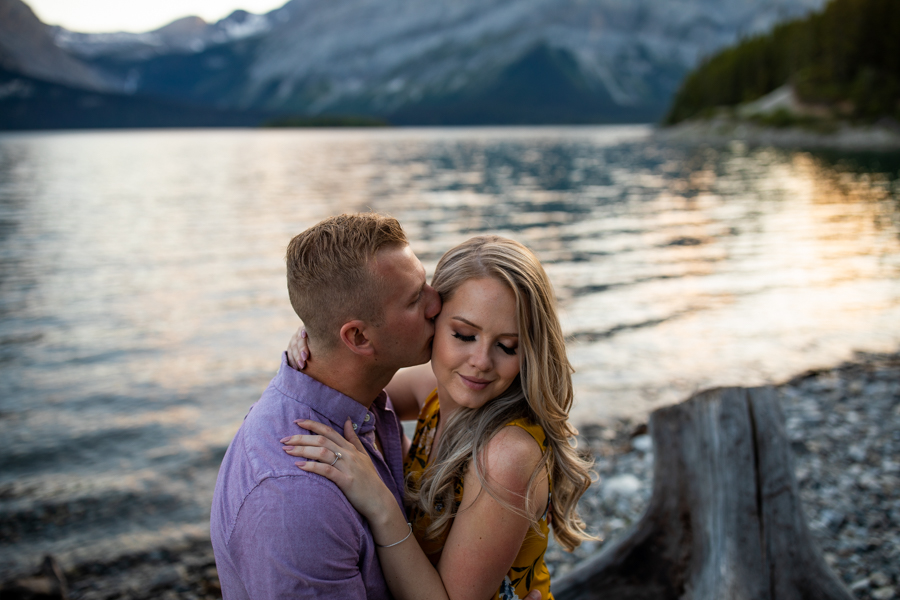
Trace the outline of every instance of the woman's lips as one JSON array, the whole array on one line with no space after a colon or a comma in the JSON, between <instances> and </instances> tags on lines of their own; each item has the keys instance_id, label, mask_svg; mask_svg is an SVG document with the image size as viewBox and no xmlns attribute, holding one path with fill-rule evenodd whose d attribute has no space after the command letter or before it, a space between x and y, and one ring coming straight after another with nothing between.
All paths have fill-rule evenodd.
<instances>
[{"instance_id":1,"label":"woman's lips","mask_svg":"<svg viewBox=\"0 0 900 600\"><path fill-rule=\"evenodd\" d=\"M477 391L483 390L492 381L478 378L469 377L459 374L460 377L465 385L471 389Z\"/></svg>"}]
</instances>

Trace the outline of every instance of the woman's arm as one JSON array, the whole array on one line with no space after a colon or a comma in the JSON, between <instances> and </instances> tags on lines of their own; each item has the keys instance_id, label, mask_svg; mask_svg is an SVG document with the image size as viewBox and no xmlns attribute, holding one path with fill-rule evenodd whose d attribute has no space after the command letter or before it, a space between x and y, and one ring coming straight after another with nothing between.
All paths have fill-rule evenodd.
<instances>
[{"instance_id":1,"label":"woman's arm","mask_svg":"<svg viewBox=\"0 0 900 600\"><path fill-rule=\"evenodd\" d=\"M438 564L438 570L451 598L485 598L494 596L518 553L531 524L530 520L508 509L482 487L470 464L464 479L464 491L461 506L454 520ZM532 506L526 506L525 497L531 476L542 457L540 448L531 436L520 427L503 427L485 447L484 465L487 482L492 492L501 499L534 518L541 516L547 503L549 490L546 476L536 480Z\"/></svg>"},{"instance_id":2,"label":"woman's arm","mask_svg":"<svg viewBox=\"0 0 900 600\"><path fill-rule=\"evenodd\" d=\"M415 420L427 398L437 385L436 379L429 363L421 365L400 369L394 376L385 389L389 396L395 411L401 420Z\"/></svg>"},{"instance_id":3,"label":"woman's arm","mask_svg":"<svg viewBox=\"0 0 900 600\"><path fill-rule=\"evenodd\" d=\"M436 570L412 536L403 540L411 532L403 512L378 476L364 448L348 424L345 428L345 439L325 425L304 421L301 426L321 435L292 437L288 444L301 444L287 451L291 454L323 461L298 463L299 468L325 476L336 484L355 507L368 519L376 544L383 546L378 551L383 572L391 591L398 600L426 598L461 600L489 598L495 594L519 551L530 524L529 520L505 508L480 486L473 472L464 479L465 490L460 510L454 521ZM540 449L529 435L516 426L502 429L489 443L485 451L485 464L492 490L504 500L521 509L526 509L524 497L531 474L541 458ZM528 508L528 514L539 515L547 499L547 483L545 478L537 483L536 506ZM334 460L339 451L342 459Z\"/></svg>"}]
</instances>

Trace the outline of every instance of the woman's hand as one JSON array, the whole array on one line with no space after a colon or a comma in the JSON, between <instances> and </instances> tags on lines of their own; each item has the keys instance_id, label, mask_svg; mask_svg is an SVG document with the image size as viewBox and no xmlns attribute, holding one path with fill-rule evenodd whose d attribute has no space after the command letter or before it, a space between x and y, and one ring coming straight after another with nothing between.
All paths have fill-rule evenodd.
<instances>
[{"instance_id":1,"label":"woman's hand","mask_svg":"<svg viewBox=\"0 0 900 600\"><path fill-rule=\"evenodd\" d=\"M309 351L307 341L307 335L304 326L301 326L293 335L288 345L287 351L288 355L288 365L297 370L303 370L309 357Z\"/></svg>"},{"instance_id":2,"label":"woman's hand","mask_svg":"<svg viewBox=\"0 0 900 600\"><path fill-rule=\"evenodd\" d=\"M315 421L303 420L295 422L301 427L317 435L295 435L282 440L285 452L293 456L311 459L304 462L296 462L298 468L324 476L336 484L355 508L374 525L374 521L395 510L398 506L397 501L380 478L368 453L352 428L349 417L345 424L343 437L327 425Z\"/></svg>"},{"instance_id":3,"label":"woman's hand","mask_svg":"<svg viewBox=\"0 0 900 600\"><path fill-rule=\"evenodd\" d=\"M449 600L449 596L440 575L423 552L414 538L406 539L410 534L405 515L393 495L381 480L365 448L353 430L349 418L345 423L343 437L327 425L309 420L296 421L298 425L316 435L297 435L282 439L286 453L311 460L296 463L300 469L322 475L336 484L355 508L368 520L378 549L379 559L391 591L398 600L430 598ZM541 595L538 590L533 590L523 600L541 600ZM453 577L465 579L465 573ZM522 544L520 538L515 546Z\"/></svg>"}]
</instances>

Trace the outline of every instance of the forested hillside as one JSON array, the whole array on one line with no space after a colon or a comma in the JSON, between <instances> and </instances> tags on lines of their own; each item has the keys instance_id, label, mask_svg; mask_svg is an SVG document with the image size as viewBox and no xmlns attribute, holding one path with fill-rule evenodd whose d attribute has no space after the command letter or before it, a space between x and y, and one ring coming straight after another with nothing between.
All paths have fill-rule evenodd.
<instances>
[{"instance_id":1,"label":"forested hillside","mask_svg":"<svg viewBox=\"0 0 900 600\"><path fill-rule=\"evenodd\" d=\"M771 33L749 38L711 57L686 77L675 98L666 120L668 124L711 113L716 107L733 106L759 98L786 84L791 84L800 102L829 107L833 116L861 120L873 120L886 115L900 119L900 0L832 0L821 12L777 26Z\"/></svg>"}]
</instances>

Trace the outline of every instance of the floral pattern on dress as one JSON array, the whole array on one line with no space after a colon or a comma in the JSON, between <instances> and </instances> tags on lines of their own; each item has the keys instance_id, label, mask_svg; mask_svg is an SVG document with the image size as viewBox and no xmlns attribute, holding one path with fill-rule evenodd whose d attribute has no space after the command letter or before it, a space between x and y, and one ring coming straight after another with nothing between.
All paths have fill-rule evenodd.
<instances>
[{"instance_id":1,"label":"floral pattern on dress","mask_svg":"<svg viewBox=\"0 0 900 600\"><path fill-rule=\"evenodd\" d=\"M498 592L498 600L520 600L510 580L509 576L506 576L503 581Z\"/></svg>"}]
</instances>

